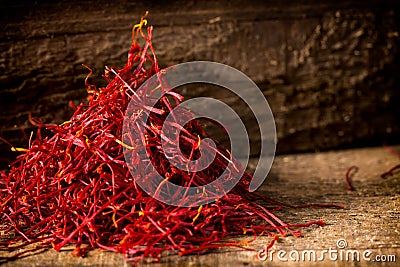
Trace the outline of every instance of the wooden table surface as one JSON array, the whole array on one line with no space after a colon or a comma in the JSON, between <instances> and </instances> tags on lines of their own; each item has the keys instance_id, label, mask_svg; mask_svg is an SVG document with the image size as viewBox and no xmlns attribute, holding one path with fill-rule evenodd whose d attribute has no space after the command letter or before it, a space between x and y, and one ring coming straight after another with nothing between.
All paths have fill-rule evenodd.
<instances>
[{"instance_id":1,"label":"wooden table surface","mask_svg":"<svg viewBox=\"0 0 400 267\"><path fill-rule=\"evenodd\" d=\"M308 203L333 203L344 205L345 209L316 208L296 209L286 209L276 214L286 222L298 223L322 219L328 224L324 227L313 226L302 230L303 237L297 238L290 236L280 238L273 248L276 252L283 251L281 255L287 262L280 261L275 254L264 261L258 260L255 253L269 243L270 237L260 237L248 246L257 251L244 251L236 249L224 249L205 254L180 257L173 253L163 256L160 263L152 263L150 259L139 264L139 266L256 266L298 266L299 262L292 261L289 257L289 252L294 258L299 252L301 265L313 266L317 265L330 266L396 266L400 260L400 173L382 180L379 175L400 162L399 157L382 147L330 152L277 156L268 178L258 192L271 198L296 205ZM132 264L125 263L121 255L109 252L91 251L86 258L73 257L69 248L59 253L51 250L17 260L3 263L4 266L129 266ZM356 191L348 191L345 176L347 169L353 165L359 166L359 170L352 179ZM345 255L341 261L340 254L344 255L353 250L359 251L361 257L360 261L355 261L347 260ZM338 250L339 260L330 260L328 253L321 261L322 250ZM303 250L315 251L318 260L309 259ZM347 243L347 247L339 250L336 242L343 238ZM377 255L382 259L392 257L390 262L378 262L374 260ZM362 256L366 249L372 252L367 257L372 261L365 261ZM241 239L250 239L250 237L237 237ZM301 258L302 254L306 255L303 262ZM256 165L252 161L250 167Z\"/></svg>"}]
</instances>

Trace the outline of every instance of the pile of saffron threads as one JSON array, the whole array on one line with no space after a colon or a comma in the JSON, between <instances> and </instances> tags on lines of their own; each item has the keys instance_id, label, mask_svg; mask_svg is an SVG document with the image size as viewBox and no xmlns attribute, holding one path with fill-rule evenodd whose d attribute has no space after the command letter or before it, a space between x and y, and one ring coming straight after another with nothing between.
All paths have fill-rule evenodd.
<instances>
[{"instance_id":1,"label":"pile of saffron threads","mask_svg":"<svg viewBox=\"0 0 400 267\"><path fill-rule=\"evenodd\" d=\"M202 185L212 182L227 167L229 162L235 162L235 168L241 168L225 148L218 146L216 158L208 168L200 172L192 173L171 166L161 149L161 135L162 123L171 109L182 101L182 96L174 92L162 98L152 111L144 109L135 115L139 118L144 111L149 115L144 134L144 145L150 156L151 162L140 161L139 146L143 142L138 142L132 147L123 142L121 137L124 117L128 104L133 99L135 90L147 79L159 70L152 43L152 26L145 27L146 22L144 18L132 29L133 42L123 69L107 68L104 75L108 82L107 87L99 88L86 82L89 95L89 104L72 105L75 111L70 119L60 125L44 124L37 120L29 118L38 128L36 138L29 141L29 146L11 165L10 170L0 173L0 250L12 252L10 258L17 258L27 253L53 247L57 251L68 245L75 245L74 255L80 256L95 248L122 253L127 261L137 262L149 256L159 260L163 251L176 251L180 256L228 246L249 249L246 245L258 235L269 235L272 240L270 246L279 237L290 233L295 236L301 235L298 228L313 225L324 225L323 220L301 224L290 224L284 222L272 213L283 208L300 208L278 202L256 194L250 194L247 189L251 176L246 172L235 188L216 201L196 207L183 207L167 205L146 194L135 182L124 159L124 148L139 161L135 163L142 172L136 179L144 179L150 175L145 169L148 164L154 164L161 175L182 186ZM200 139L209 138L198 121L194 120L187 124L181 134L179 146L185 156L194 158L199 153L197 145ZM225 238L244 234L249 235L248 241L234 242ZM41 137L42 128L52 132L51 137ZM316 203L300 207L318 206Z\"/></svg>"}]
</instances>

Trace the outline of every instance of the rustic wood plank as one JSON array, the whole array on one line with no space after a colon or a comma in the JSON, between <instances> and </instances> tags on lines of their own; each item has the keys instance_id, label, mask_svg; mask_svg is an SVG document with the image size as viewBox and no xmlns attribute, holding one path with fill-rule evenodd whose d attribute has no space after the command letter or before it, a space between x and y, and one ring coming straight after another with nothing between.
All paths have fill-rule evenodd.
<instances>
[{"instance_id":1,"label":"rustic wood plank","mask_svg":"<svg viewBox=\"0 0 400 267\"><path fill-rule=\"evenodd\" d=\"M32 128L27 120L29 112L46 122L61 122L67 120L72 113L67 104L69 100L77 102L85 99L84 78L87 70L80 65L83 63L93 68L96 74L90 82L99 85L105 85L100 77L105 65L121 66L124 62L131 43L130 31L132 26L146 10L150 10L149 23L155 26L154 35L154 45L162 67L193 60L211 60L227 64L241 70L259 84L270 104L276 119L280 152L308 151L370 144L379 145L383 142L399 142L400 120L397 104L400 100L399 81L399 8L390 1L309 1L253 1L245 5L240 1L173 1L166 3L135 2L84 1L31 1L5 2L0 4L2 19L0 34L0 135L20 146L26 145L22 135L14 125L24 128L29 132ZM200 89L184 96L198 96ZM251 132L251 139L257 141L260 137ZM0 143L0 150L5 151L8 147ZM229 96L222 94L220 98L226 101ZM212 97L215 91L205 90ZM246 112L245 121L250 117Z\"/></svg>"},{"instance_id":2,"label":"rustic wood plank","mask_svg":"<svg viewBox=\"0 0 400 267\"><path fill-rule=\"evenodd\" d=\"M399 230L400 212L400 174L382 180L379 175L399 162L399 158L388 152L385 148L379 147L332 152L278 156L275 160L272 170L268 178L258 192L274 199L293 204L318 203L334 203L346 206L344 210L323 208L287 209L277 213L285 222L300 223L322 219L328 224L324 227L312 227L302 230L304 237L296 238L289 236L280 239L273 248L277 251L283 250L288 253L292 250L302 251L307 250L314 250L318 253L325 249L337 249L336 242L340 239L345 239L349 246L342 251L351 250L357 250L361 253L367 249L372 251L372 257L376 255L395 255L397 262L400 261L400 234ZM224 249L217 251L212 251L203 255L195 255L180 257L174 253L170 253L162 258L160 263L152 263L150 259L143 261L140 266L280 266L297 266L298 262L281 262L276 258L271 262L268 258L264 263L258 260L254 251L242 251L234 249ZM6 262L3 266L129 266L119 254L107 252L93 251L85 258L71 257L71 250L58 253L51 250L40 254L31 256L12 262ZM371 266L378 263L364 261L357 262L341 260L330 261L326 256L324 262L305 261L300 264L308 266L314 266L322 263L328 266ZM356 191L347 191L347 186L345 180L345 172L352 165L357 165L359 170L352 179ZM260 237L248 246L258 251L271 240L267 237ZM379 266L396 266L395 262L380 263ZM247 240L251 237L238 237L239 240ZM249 166L255 166L254 159Z\"/></svg>"}]
</instances>

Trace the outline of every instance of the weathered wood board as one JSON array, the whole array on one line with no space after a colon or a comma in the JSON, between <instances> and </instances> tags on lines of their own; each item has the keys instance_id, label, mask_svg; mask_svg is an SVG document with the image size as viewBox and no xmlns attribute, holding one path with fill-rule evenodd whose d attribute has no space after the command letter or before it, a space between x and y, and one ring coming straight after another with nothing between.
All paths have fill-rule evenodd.
<instances>
[{"instance_id":1,"label":"weathered wood board","mask_svg":"<svg viewBox=\"0 0 400 267\"><path fill-rule=\"evenodd\" d=\"M316 261L310 260L300 261L301 266L397 266L400 259L400 173L386 179L381 179L380 174L399 163L399 158L381 147L332 152L277 156L270 175L258 192L274 199L293 204L318 203L333 203L344 205L345 209L310 208L302 209L286 209L276 214L286 222L298 223L322 219L328 224L324 227L313 226L302 230L304 237L296 238L290 235L280 239L272 249L285 251L287 262L280 261L277 257L261 262L256 257L256 252L269 243L270 237L259 237L249 247L257 251L226 250L212 251L203 255L195 255L180 257L173 253L162 258L160 263L142 262L139 266L155 266L159 267L172 266L298 266L299 262L291 261L288 254L295 249L301 254L304 250L315 250L318 256ZM120 254L97 251L90 252L87 258L79 258L71 256L71 250L60 252L48 251L15 261L3 263L7 266L131 266L125 262ZM330 249L339 251L358 250L362 254L366 250L371 250L370 261L365 261L360 257L360 261L342 260L331 261L327 254L322 262L321 251ZM357 165L359 170L352 179L356 191L347 191L345 174L350 165ZM396 262L380 262L372 261L376 255L394 255ZM347 247L339 250L336 243L341 239L347 240ZM237 237L241 240L249 240L251 237Z\"/></svg>"},{"instance_id":2,"label":"weathered wood board","mask_svg":"<svg viewBox=\"0 0 400 267\"><path fill-rule=\"evenodd\" d=\"M1 19L0 30L0 135L19 146L26 144L18 126L29 131L33 128L28 122L28 112L45 121L59 123L69 118L72 112L68 105L69 100L78 102L86 99L84 81L87 71L81 64L85 64L93 68L96 76L90 80L93 84L104 85L104 80L100 78L105 66L123 66L131 41L131 28L146 11L150 11L149 24L154 25L154 45L161 65L166 66L194 60L209 60L224 63L241 70L259 85L270 104L276 119L280 153L321 150L334 148L373 145L380 145L384 142L400 143L400 113L397 106L400 101L399 58L399 7L392 1L316 1L251 1L245 4L241 1L213 1L31 1L5 1L0 4ZM245 111L243 103L236 101L228 94L202 88L184 93L185 97L209 95L234 104ZM245 121L252 121L248 111L243 114ZM260 137L251 131L251 140L258 141ZM0 143L3 155L7 152L8 147Z\"/></svg>"}]
</instances>

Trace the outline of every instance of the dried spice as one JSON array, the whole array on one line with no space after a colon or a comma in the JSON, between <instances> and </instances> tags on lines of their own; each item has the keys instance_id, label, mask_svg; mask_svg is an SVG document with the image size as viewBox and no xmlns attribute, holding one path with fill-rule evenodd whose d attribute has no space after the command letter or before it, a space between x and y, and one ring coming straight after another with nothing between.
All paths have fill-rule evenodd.
<instances>
[{"instance_id":1,"label":"dried spice","mask_svg":"<svg viewBox=\"0 0 400 267\"><path fill-rule=\"evenodd\" d=\"M345 177L346 177L347 187L348 191L353 191L354 189L354 188L351 181L352 175L353 177L355 173L358 172L359 168L358 167L353 165L353 166L350 167L347 171Z\"/></svg>"},{"instance_id":2,"label":"dried spice","mask_svg":"<svg viewBox=\"0 0 400 267\"><path fill-rule=\"evenodd\" d=\"M396 172L400 171L400 164L394 166L387 171L381 174L381 178L385 179L389 176L391 176L395 174ZM391 147L387 145L384 145L385 148L391 153L395 155L400 157L400 151L398 151Z\"/></svg>"},{"instance_id":3,"label":"dried spice","mask_svg":"<svg viewBox=\"0 0 400 267\"><path fill-rule=\"evenodd\" d=\"M163 251L172 250L184 255L227 246L246 247L247 242L226 241L227 237L246 234L254 236L265 234L273 237L272 243L279 237L291 233L295 236L302 235L297 228L325 224L321 221L298 224L287 224L274 215L274 211L284 208L301 208L313 206L337 207L341 206L312 204L301 206L288 205L247 191L251 175L246 173L234 189L212 203L196 207L182 207L170 206L158 201L145 193L135 182L124 159L125 153L129 153L133 163L137 164L141 180L152 175L145 171L150 162L142 162L137 148L142 142L132 142L135 146L124 143L121 138L124 115L129 102L133 100L139 103L142 96L136 95L135 90L148 78L160 71L151 41L153 27L144 28L146 21L143 17L141 22L133 28L133 43L129 52L127 62L123 68L107 68L104 75L108 82L107 87L99 88L85 81L88 88L88 104L70 105L74 110L71 119L59 125L45 124L30 117L31 122L39 128L36 138L30 141L27 149L12 148L23 152L12 165L9 171L0 173L0 230L8 236L1 237L0 250L15 251L21 248L26 249L10 257L18 257L28 252L52 247L57 251L69 244L76 244L75 255L83 255L90 249L99 248L124 254L126 260L136 262L148 256L158 259ZM161 175L182 186L200 185L210 183L232 162L234 167L230 170L233 174L236 168L243 168L224 147L218 146L215 161L205 170L193 173L175 168L168 161L161 148L162 124L170 110L184 99L181 95L171 92L168 97L163 97L154 109L143 108L135 116L139 119L141 112L147 112L148 118L145 131L141 136L152 161ZM178 141L183 154L188 158L198 158L198 141L209 137L198 121L191 121L185 127ZM52 137L42 137L41 132L43 128L52 132ZM139 40L144 41L143 45L139 45Z\"/></svg>"},{"instance_id":4,"label":"dried spice","mask_svg":"<svg viewBox=\"0 0 400 267\"><path fill-rule=\"evenodd\" d=\"M391 168L387 171L381 174L381 177L384 179L388 177L389 176L390 176L394 175L396 171L400 171L400 164L398 165L397 165Z\"/></svg>"}]
</instances>

